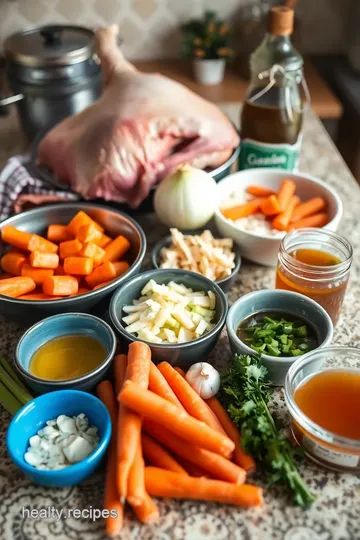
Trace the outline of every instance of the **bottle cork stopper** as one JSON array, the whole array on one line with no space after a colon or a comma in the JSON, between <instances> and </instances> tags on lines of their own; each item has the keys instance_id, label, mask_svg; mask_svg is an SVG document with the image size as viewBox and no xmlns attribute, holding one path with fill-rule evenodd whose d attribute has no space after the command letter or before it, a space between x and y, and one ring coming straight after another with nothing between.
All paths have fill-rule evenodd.
<instances>
[{"instance_id":1,"label":"bottle cork stopper","mask_svg":"<svg viewBox=\"0 0 360 540\"><path fill-rule=\"evenodd\" d=\"M294 15L294 11L286 6L281 6L271 8L269 13L268 30L270 34L280 36L284 36L291 35L293 30Z\"/></svg>"}]
</instances>

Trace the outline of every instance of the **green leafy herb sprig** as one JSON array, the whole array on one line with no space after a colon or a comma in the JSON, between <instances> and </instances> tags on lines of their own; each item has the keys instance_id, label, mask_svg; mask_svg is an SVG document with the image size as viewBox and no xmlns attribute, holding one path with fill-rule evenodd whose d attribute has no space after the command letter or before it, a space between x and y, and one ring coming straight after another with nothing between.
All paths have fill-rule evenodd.
<instances>
[{"instance_id":1,"label":"green leafy herb sprig","mask_svg":"<svg viewBox=\"0 0 360 540\"><path fill-rule=\"evenodd\" d=\"M232 366L222 374L222 396L227 404L227 409L231 417L241 430L242 446L247 453L251 454L263 470L269 473L269 484L285 482L293 493L294 501L299 505L305 507L314 502L315 498L299 475L296 466L296 459L299 455L299 451L291 445L282 433L282 428L277 420L272 415L268 407L271 396L266 379L267 371L258 356L236 355Z\"/></svg>"}]
</instances>

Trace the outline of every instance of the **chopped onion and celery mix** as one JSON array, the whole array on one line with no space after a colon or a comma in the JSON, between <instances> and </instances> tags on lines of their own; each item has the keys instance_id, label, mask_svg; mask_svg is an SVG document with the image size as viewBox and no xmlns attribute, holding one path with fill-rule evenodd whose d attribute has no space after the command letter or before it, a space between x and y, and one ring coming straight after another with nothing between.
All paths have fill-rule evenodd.
<instances>
[{"instance_id":1,"label":"chopped onion and celery mix","mask_svg":"<svg viewBox=\"0 0 360 540\"><path fill-rule=\"evenodd\" d=\"M173 344L189 342L214 329L216 297L212 291L196 291L181 284L170 281L167 285L159 284L150 279L141 292L141 298L133 300L132 305L123 306L123 310L126 314L122 319L126 330L140 339L159 344Z\"/></svg>"}]
</instances>

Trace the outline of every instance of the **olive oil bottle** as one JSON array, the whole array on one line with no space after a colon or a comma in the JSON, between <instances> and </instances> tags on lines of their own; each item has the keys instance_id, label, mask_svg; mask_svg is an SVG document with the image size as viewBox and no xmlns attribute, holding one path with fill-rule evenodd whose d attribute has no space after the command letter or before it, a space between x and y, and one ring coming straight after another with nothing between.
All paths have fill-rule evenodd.
<instances>
[{"instance_id":1,"label":"olive oil bottle","mask_svg":"<svg viewBox=\"0 0 360 540\"><path fill-rule=\"evenodd\" d=\"M307 89L303 76L303 60L300 54L293 48L290 38L293 28L294 11L289 8L285 7L274 7L269 11L268 32L260 45L253 53L250 58L251 79L245 103L242 110L241 119L241 145L239 166L240 170L258 167L276 167L291 171L297 169L301 142L304 106L301 95L301 86Z\"/></svg>"}]
</instances>

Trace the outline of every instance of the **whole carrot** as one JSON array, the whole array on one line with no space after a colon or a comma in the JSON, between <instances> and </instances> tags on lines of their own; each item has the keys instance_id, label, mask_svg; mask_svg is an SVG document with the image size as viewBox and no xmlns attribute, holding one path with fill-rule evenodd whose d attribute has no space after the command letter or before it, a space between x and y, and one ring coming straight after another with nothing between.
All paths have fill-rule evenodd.
<instances>
[{"instance_id":1,"label":"whole carrot","mask_svg":"<svg viewBox=\"0 0 360 540\"><path fill-rule=\"evenodd\" d=\"M254 196L255 197L267 197L276 193L271 189L263 186L251 185L249 185L246 189L247 193Z\"/></svg>"},{"instance_id":2,"label":"whole carrot","mask_svg":"<svg viewBox=\"0 0 360 540\"><path fill-rule=\"evenodd\" d=\"M271 195L263 200L260 204L260 208L264 215L267 216L272 216L280 213L281 211L277 198L275 195Z\"/></svg>"},{"instance_id":3,"label":"whole carrot","mask_svg":"<svg viewBox=\"0 0 360 540\"><path fill-rule=\"evenodd\" d=\"M288 205L290 201L292 196L295 194L296 186L295 182L291 179L285 178L282 182L279 190L276 196L277 201L281 212L284 212Z\"/></svg>"},{"instance_id":4,"label":"whole carrot","mask_svg":"<svg viewBox=\"0 0 360 540\"><path fill-rule=\"evenodd\" d=\"M149 390L150 390L158 395L171 402L175 405L183 409L184 409L181 403L178 399L164 376L155 364L151 361L150 367L149 386Z\"/></svg>"},{"instance_id":5,"label":"whole carrot","mask_svg":"<svg viewBox=\"0 0 360 540\"><path fill-rule=\"evenodd\" d=\"M189 475L193 477L209 477L208 473L193 463L190 462L184 458L179 458L178 456L178 460L180 463L186 470ZM157 465L155 464L151 464L155 466Z\"/></svg>"},{"instance_id":6,"label":"whole carrot","mask_svg":"<svg viewBox=\"0 0 360 540\"><path fill-rule=\"evenodd\" d=\"M221 212L225 218L232 220L237 220L246 217L255 213L259 211L262 201L266 199L261 197L252 200L243 204L221 209Z\"/></svg>"},{"instance_id":7,"label":"whole carrot","mask_svg":"<svg viewBox=\"0 0 360 540\"><path fill-rule=\"evenodd\" d=\"M157 366L159 371L161 372L187 412L192 416L205 423L210 427L224 434L224 432L219 422L205 402L189 384L184 377L180 374L167 362L162 362Z\"/></svg>"},{"instance_id":8,"label":"whole carrot","mask_svg":"<svg viewBox=\"0 0 360 540\"><path fill-rule=\"evenodd\" d=\"M134 461L138 446L140 444L141 428L141 417L134 411L120 407L118 423L118 455L117 478L117 485L122 502L126 499L128 492L128 480L131 468ZM151 356L150 348L144 342L134 342L129 346L128 355L128 361L126 373L126 381L123 385L131 384L141 391L147 391L149 376Z\"/></svg>"},{"instance_id":9,"label":"whole carrot","mask_svg":"<svg viewBox=\"0 0 360 540\"><path fill-rule=\"evenodd\" d=\"M145 497L140 505L134 507L134 511L139 520L143 523L148 524L157 522L159 518L159 512L157 506L153 500L145 490Z\"/></svg>"},{"instance_id":10,"label":"whole carrot","mask_svg":"<svg viewBox=\"0 0 360 540\"><path fill-rule=\"evenodd\" d=\"M159 424L145 420L144 427L148 433L151 433L154 437L178 456L186 459L190 462L207 472L212 477L232 483L239 484L245 483L246 475L245 470L222 456L204 449L197 447L196 443L192 444L187 443Z\"/></svg>"},{"instance_id":11,"label":"whole carrot","mask_svg":"<svg viewBox=\"0 0 360 540\"><path fill-rule=\"evenodd\" d=\"M233 457L234 462L247 471L255 470L255 463L253 457L245 453L241 446L241 440L239 431L228 415L226 411L215 397L213 397L205 401L218 419L224 430L230 439L235 443L235 447Z\"/></svg>"},{"instance_id":12,"label":"whole carrot","mask_svg":"<svg viewBox=\"0 0 360 540\"><path fill-rule=\"evenodd\" d=\"M107 408L111 417L112 429L112 434L108 453L105 484L104 508L109 510L115 510L117 513L117 518L109 517L105 518L105 522L106 532L108 536L114 536L119 534L123 523L123 505L121 504L116 484L117 450L117 435L116 431L117 417L117 402L110 381L102 381L96 388L97 395Z\"/></svg>"},{"instance_id":13,"label":"whole carrot","mask_svg":"<svg viewBox=\"0 0 360 540\"><path fill-rule=\"evenodd\" d=\"M148 435L142 432L141 438L143 453L144 457L153 465L169 470L180 473L187 474L186 470L167 452L164 448Z\"/></svg>"},{"instance_id":14,"label":"whole carrot","mask_svg":"<svg viewBox=\"0 0 360 540\"><path fill-rule=\"evenodd\" d=\"M262 489L252 485L236 485L221 481L204 478L195 478L171 471L167 471L159 468L151 467L145 467L145 478L146 488L149 494L158 497L165 497L181 499L193 499L211 501L243 507L259 506L263 504Z\"/></svg>"},{"instance_id":15,"label":"whole carrot","mask_svg":"<svg viewBox=\"0 0 360 540\"><path fill-rule=\"evenodd\" d=\"M130 381L126 381L120 394L120 402L133 410L133 411L162 425L183 439L191 443L228 457L233 452L235 445L228 437L214 430L205 424L187 414L187 413L171 403L150 391L142 389L137 385Z\"/></svg>"},{"instance_id":16,"label":"whole carrot","mask_svg":"<svg viewBox=\"0 0 360 540\"><path fill-rule=\"evenodd\" d=\"M117 396L121 389L126 376L127 360L127 355L123 354L120 354L115 356L113 363L113 367L115 383L115 395Z\"/></svg>"},{"instance_id":17,"label":"whole carrot","mask_svg":"<svg viewBox=\"0 0 360 540\"><path fill-rule=\"evenodd\" d=\"M140 506L145 498L145 465L143 457L142 450L141 440L140 438L137 447L130 470L128 479L127 500L132 507Z\"/></svg>"}]
</instances>

